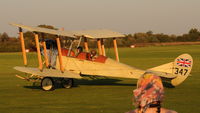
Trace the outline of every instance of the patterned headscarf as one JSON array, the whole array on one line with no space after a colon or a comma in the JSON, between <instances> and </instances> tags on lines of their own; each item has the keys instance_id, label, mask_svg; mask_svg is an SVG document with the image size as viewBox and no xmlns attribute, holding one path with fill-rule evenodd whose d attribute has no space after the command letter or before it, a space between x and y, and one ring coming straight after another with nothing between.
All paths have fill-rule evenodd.
<instances>
[{"instance_id":1,"label":"patterned headscarf","mask_svg":"<svg viewBox=\"0 0 200 113\"><path fill-rule=\"evenodd\" d=\"M134 99L134 103L136 107L141 107L139 108L143 109L143 112L147 110L146 109L154 102L158 102L157 101L161 102L163 100L164 94L164 90L162 82L160 78L160 77L157 76L151 73L145 73L138 81L137 85L137 89L133 90Z\"/></svg>"}]
</instances>

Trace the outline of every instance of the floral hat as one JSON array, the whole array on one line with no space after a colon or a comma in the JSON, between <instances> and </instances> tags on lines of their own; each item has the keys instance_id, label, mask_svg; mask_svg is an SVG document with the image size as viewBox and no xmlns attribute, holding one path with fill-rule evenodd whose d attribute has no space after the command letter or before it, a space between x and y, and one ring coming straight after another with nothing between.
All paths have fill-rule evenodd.
<instances>
[{"instance_id":1,"label":"floral hat","mask_svg":"<svg viewBox=\"0 0 200 113\"><path fill-rule=\"evenodd\" d=\"M137 85L137 89L133 90L134 99L134 103L136 107L139 107L145 109L149 107L153 102L157 102L157 101L161 102L163 100L164 94L164 90L162 82L160 77L155 75L156 74L150 73L145 73L138 81Z\"/></svg>"}]
</instances>

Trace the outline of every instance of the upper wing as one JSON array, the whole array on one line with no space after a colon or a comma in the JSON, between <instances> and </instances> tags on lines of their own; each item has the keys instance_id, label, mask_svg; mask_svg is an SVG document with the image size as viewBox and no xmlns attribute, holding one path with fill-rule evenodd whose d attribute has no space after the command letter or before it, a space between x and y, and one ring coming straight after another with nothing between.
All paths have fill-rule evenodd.
<instances>
[{"instance_id":1,"label":"upper wing","mask_svg":"<svg viewBox=\"0 0 200 113\"><path fill-rule=\"evenodd\" d=\"M16 66L15 68L14 66L14 69L22 72L29 73L31 74L40 76L45 77L57 77L72 78L76 78L78 79L83 78L78 74L67 71L64 71L63 73L58 70L52 69L43 69L43 71L41 71L37 68L23 67Z\"/></svg>"},{"instance_id":2,"label":"upper wing","mask_svg":"<svg viewBox=\"0 0 200 113\"><path fill-rule=\"evenodd\" d=\"M125 35L121 34L121 33L109 30L103 29L99 29L101 30L89 30L77 31L73 31L75 35L80 36L82 36L93 39L102 38L116 38L125 37Z\"/></svg>"},{"instance_id":3,"label":"upper wing","mask_svg":"<svg viewBox=\"0 0 200 113\"><path fill-rule=\"evenodd\" d=\"M70 37L73 38L77 38L73 35L75 34L69 31L63 31L50 29L38 27L34 27L20 24L11 23L12 26L15 26L20 27L27 30L35 32L39 32L51 34L55 35L64 36Z\"/></svg>"},{"instance_id":4,"label":"upper wing","mask_svg":"<svg viewBox=\"0 0 200 113\"><path fill-rule=\"evenodd\" d=\"M63 31L50 29L38 27L34 27L20 24L11 23L12 26L15 26L20 27L27 30L35 32L39 32L51 34L62 36L70 37L73 38L77 38L77 36L83 36L87 38L97 39L98 38L115 38L124 37L126 36L122 34L114 31L104 29L98 30L91 30L75 31Z\"/></svg>"}]
</instances>

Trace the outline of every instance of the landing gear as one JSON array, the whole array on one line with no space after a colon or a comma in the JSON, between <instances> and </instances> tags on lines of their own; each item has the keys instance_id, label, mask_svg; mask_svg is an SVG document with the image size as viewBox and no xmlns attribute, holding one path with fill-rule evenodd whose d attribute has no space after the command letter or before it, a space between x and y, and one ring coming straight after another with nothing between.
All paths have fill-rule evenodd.
<instances>
[{"instance_id":1,"label":"landing gear","mask_svg":"<svg viewBox=\"0 0 200 113\"><path fill-rule=\"evenodd\" d=\"M72 87L73 85L73 79L69 78L63 78L61 82L61 84L64 88L68 89Z\"/></svg>"},{"instance_id":2,"label":"landing gear","mask_svg":"<svg viewBox=\"0 0 200 113\"><path fill-rule=\"evenodd\" d=\"M41 88L45 91L49 91L54 90L54 83L53 79L49 77L46 77L42 79L41 84Z\"/></svg>"},{"instance_id":3,"label":"landing gear","mask_svg":"<svg viewBox=\"0 0 200 113\"><path fill-rule=\"evenodd\" d=\"M58 78L44 77L41 81L41 88L45 91L50 91L55 89L55 87L59 87L60 85L65 88L68 89L72 87L73 85L73 79L71 78Z\"/></svg>"}]
</instances>

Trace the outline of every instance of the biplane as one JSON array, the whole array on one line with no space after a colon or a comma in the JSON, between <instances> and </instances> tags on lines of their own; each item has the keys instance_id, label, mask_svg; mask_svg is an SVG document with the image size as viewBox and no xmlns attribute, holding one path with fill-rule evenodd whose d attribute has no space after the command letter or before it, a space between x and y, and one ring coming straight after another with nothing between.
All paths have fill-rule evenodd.
<instances>
[{"instance_id":1,"label":"biplane","mask_svg":"<svg viewBox=\"0 0 200 113\"><path fill-rule=\"evenodd\" d=\"M17 66L13 68L19 71L30 74L31 75L27 77L23 77L18 75L15 76L32 82L31 78L35 78L40 81L42 89L46 91L53 90L56 82L60 83L64 88L71 88L73 85L73 79L81 79L87 76L94 76L113 77L122 78L139 79L143 74L148 73L154 73L164 79L170 82L174 86L181 84L189 75L191 71L193 63L192 57L188 54L183 54L179 56L172 62L168 63L155 67L145 70L139 69L119 62L119 57L118 52L117 43L116 39L125 37L123 34L109 30L94 30L76 31L72 31L56 30L38 27L29 26L20 24L16 24L12 23L11 25L15 26L19 28L19 35L21 43L22 52L23 58L23 62L24 66ZM54 69L48 68L49 64L45 41L42 42L44 50L44 64L43 62L41 54L39 41L39 37L38 33L45 33L54 35L57 45L58 55L56 63L56 68ZM34 33L35 41L37 50L38 68L28 67L27 62L27 57L25 49L25 45L22 28ZM107 57L105 52L104 41L107 39L113 39L114 51L116 59L112 59ZM93 40L97 41L98 51L98 55L93 59L87 57L88 53L89 53L88 40ZM80 54L77 56L74 55L72 46L74 40L78 40L78 46L82 40L82 42L85 50L84 54ZM72 39L70 46L66 49L61 48L60 39L63 38L67 38Z\"/></svg>"}]
</instances>

